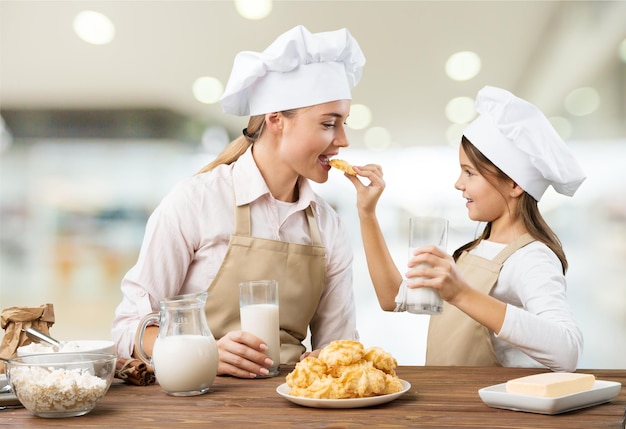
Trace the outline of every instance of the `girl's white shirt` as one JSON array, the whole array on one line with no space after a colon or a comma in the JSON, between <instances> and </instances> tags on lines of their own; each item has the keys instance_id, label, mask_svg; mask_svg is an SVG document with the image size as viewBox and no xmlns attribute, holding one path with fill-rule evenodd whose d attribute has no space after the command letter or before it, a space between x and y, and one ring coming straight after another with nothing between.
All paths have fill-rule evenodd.
<instances>
[{"instance_id":1,"label":"girl's white shirt","mask_svg":"<svg viewBox=\"0 0 626 429\"><path fill-rule=\"evenodd\" d=\"M491 334L496 355L502 365L508 367L547 367L554 371L574 371L582 354L583 344L583 337L569 306L566 294L566 282L559 259L546 245L538 241L535 241L518 250L505 261L496 284L490 294L501 301L507 303L505 319L499 334ZM483 240L470 253L492 260L506 245Z\"/></svg>"},{"instance_id":2,"label":"girl's white shirt","mask_svg":"<svg viewBox=\"0 0 626 429\"><path fill-rule=\"evenodd\" d=\"M230 237L234 230L234 216L233 195L237 205L251 204L251 236L301 244L311 244L308 223L304 211L310 204L315 213L326 255L327 273L323 292L310 327L312 349L321 348L334 339L357 339L355 302L352 285L352 246L347 231L336 212L312 190L308 180L301 179L299 185L299 200L294 204L283 204L273 198L256 164L250 147L235 163L219 166L210 172L192 176L179 182L161 202L149 218L137 263L128 271L121 284L123 299L116 310L112 328L112 335L119 356L127 358L132 354L136 329L141 318L146 314L159 309L159 300L169 296L199 292L207 289L221 265L227 250Z\"/></svg>"}]
</instances>

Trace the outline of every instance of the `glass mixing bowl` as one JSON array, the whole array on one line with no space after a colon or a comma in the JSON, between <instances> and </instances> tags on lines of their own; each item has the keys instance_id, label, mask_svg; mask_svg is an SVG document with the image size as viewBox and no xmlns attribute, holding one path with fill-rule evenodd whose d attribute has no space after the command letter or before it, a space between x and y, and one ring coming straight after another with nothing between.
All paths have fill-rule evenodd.
<instances>
[{"instance_id":1,"label":"glass mixing bowl","mask_svg":"<svg viewBox=\"0 0 626 429\"><path fill-rule=\"evenodd\" d=\"M40 354L13 358L5 362L5 371L14 393L27 410L39 417L54 418L78 416L89 413L108 390L114 377L116 365L116 358L115 354L95 353L80 353L60 353Z\"/></svg>"}]
</instances>

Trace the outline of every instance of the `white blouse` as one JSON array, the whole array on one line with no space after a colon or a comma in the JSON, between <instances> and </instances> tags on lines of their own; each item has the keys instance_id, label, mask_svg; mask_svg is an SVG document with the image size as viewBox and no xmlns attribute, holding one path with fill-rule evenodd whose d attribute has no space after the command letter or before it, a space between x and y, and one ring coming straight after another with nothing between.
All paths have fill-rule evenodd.
<instances>
[{"instance_id":1,"label":"white blouse","mask_svg":"<svg viewBox=\"0 0 626 429\"><path fill-rule=\"evenodd\" d=\"M316 312L310 325L312 349L321 348L334 339L357 339L355 303L352 286L352 247L347 231L335 211L314 192L306 179L300 179L299 201L292 205L282 205L271 196L249 148L237 161L229 165L222 165L209 172L193 176L181 181L161 202L149 218L137 263L124 277L121 284L123 299L116 310L112 328L112 335L119 356L127 358L132 354L135 335L139 321L146 314L159 309L158 300L174 295L194 293L206 290L216 275L226 253L230 237L234 230L233 195L237 205L250 204L252 221L251 234L256 237L311 245L308 223L304 211L310 204L315 213L323 243L326 249L326 283Z\"/></svg>"}]
</instances>

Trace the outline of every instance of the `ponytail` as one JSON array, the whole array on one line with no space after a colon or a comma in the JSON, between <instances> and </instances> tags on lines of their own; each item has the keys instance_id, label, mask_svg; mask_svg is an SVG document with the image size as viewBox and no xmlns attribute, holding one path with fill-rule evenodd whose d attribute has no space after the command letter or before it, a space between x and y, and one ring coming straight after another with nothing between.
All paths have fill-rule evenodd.
<instances>
[{"instance_id":1,"label":"ponytail","mask_svg":"<svg viewBox=\"0 0 626 429\"><path fill-rule=\"evenodd\" d=\"M228 144L224 149L217 157L217 158L199 170L197 174L205 173L212 170L221 164L229 165L234 162L261 136L263 129L265 115L250 116L248 127L244 129L243 134Z\"/></svg>"}]
</instances>

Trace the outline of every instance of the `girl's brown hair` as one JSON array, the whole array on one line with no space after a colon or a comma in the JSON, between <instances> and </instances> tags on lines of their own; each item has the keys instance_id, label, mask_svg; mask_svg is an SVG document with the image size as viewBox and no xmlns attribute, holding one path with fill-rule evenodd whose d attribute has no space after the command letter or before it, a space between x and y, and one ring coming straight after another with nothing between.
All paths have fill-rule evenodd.
<instances>
[{"instance_id":1,"label":"girl's brown hair","mask_svg":"<svg viewBox=\"0 0 626 429\"><path fill-rule=\"evenodd\" d=\"M527 231L532 237L548 246L556 255L559 259L562 265L563 275L567 271L568 265L566 257L560 241L557 236L548 225L542 216L539 210L537 201L525 191L520 197L519 203L517 206L517 212L512 215L521 218ZM486 157L463 135L461 142L463 150L477 170L490 183L495 186L498 181L512 180L505 173L496 166ZM456 261L464 250L470 250L476 246L481 240L489 238L491 231L491 221L486 226L481 235L473 241L462 246L454 252L453 256Z\"/></svg>"}]
</instances>

